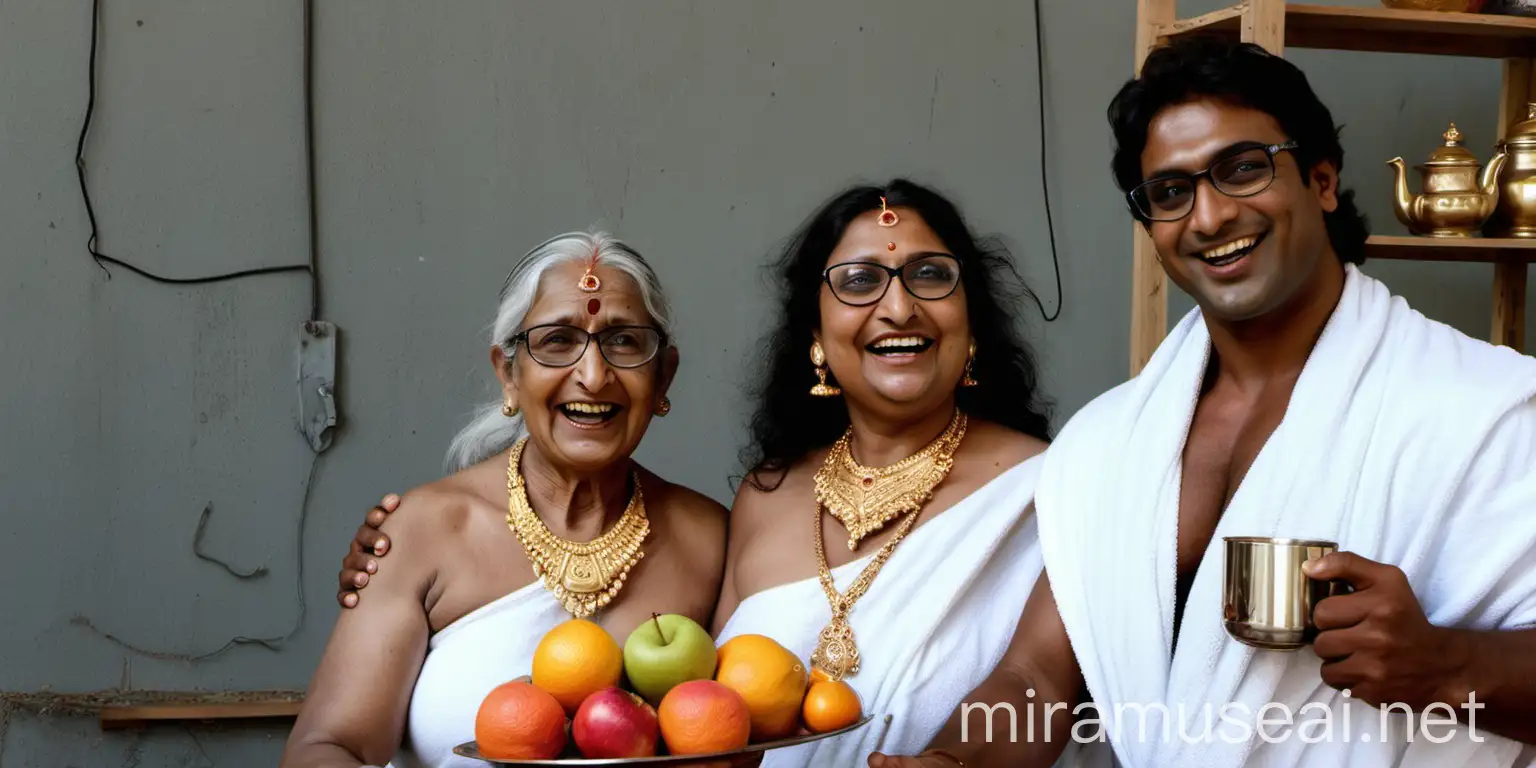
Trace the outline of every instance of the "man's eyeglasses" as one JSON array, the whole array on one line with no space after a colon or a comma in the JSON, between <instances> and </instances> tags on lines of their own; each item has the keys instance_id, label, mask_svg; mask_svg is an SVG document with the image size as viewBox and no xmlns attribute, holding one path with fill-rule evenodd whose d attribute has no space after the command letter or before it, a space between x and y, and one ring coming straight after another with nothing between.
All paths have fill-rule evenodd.
<instances>
[{"instance_id":1,"label":"man's eyeglasses","mask_svg":"<svg viewBox=\"0 0 1536 768\"><path fill-rule=\"evenodd\" d=\"M960 263L955 257L944 254L933 254L910 261L900 267L889 267L875 262L848 262L834 265L823 272L824 279L838 300L852 306L866 306L881 301L894 278L898 279L910 295L923 300L940 300L952 294L960 282Z\"/></svg>"},{"instance_id":2,"label":"man's eyeglasses","mask_svg":"<svg viewBox=\"0 0 1536 768\"><path fill-rule=\"evenodd\" d=\"M531 327L511 337L512 344L523 343L531 357L545 367L567 367L573 365L583 356L592 338L596 337L601 355L611 365L621 368L635 368L650 362L665 343L665 335L658 329L648 326L611 326L595 333L570 325L550 324Z\"/></svg>"},{"instance_id":3,"label":"man's eyeglasses","mask_svg":"<svg viewBox=\"0 0 1536 768\"><path fill-rule=\"evenodd\" d=\"M1278 144L1253 146L1217 159L1208 169L1195 173L1169 173L1147 181L1134 188L1128 196L1134 210L1145 219L1155 221L1176 221L1186 216L1193 210L1198 183L1201 177L1208 178L1215 189L1230 197L1250 197L1269 188L1275 176L1274 156L1280 152L1297 148L1297 141Z\"/></svg>"}]
</instances>

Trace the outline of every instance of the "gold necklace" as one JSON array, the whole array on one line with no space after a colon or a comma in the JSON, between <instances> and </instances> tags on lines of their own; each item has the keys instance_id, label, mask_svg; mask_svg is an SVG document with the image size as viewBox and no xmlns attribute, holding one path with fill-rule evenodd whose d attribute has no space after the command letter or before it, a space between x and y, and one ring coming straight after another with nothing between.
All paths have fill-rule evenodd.
<instances>
[{"instance_id":1,"label":"gold necklace","mask_svg":"<svg viewBox=\"0 0 1536 768\"><path fill-rule=\"evenodd\" d=\"M508 483L509 505L507 523L524 547L535 574L575 618L586 618L609 604L623 587L631 568L644 556L642 545L650 530L645 510L638 472L633 477L634 492L624 512L612 528L590 542L573 542L554 535L531 507L520 471L520 459L527 440L526 436L513 447L508 459Z\"/></svg>"},{"instance_id":2,"label":"gold necklace","mask_svg":"<svg viewBox=\"0 0 1536 768\"><path fill-rule=\"evenodd\" d=\"M819 490L814 519L814 537L819 569L819 580L831 608L831 619L819 634L817 645L811 656L812 667L822 670L833 681L857 674L860 666L860 656L848 616L857 600L865 594L886 562L914 525L923 504L930 498L934 487L946 477L953 464L953 456L965 431L967 418L957 411L956 419L935 444L941 446L932 456L935 463L942 468L916 504L909 509L890 540L886 542L856 578L845 594L838 594L825 553L821 516L824 508ZM828 457L822 471L826 472L831 467L842 466L834 451Z\"/></svg>"},{"instance_id":3,"label":"gold necklace","mask_svg":"<svg viewBox=\"0 0 1536 768\"><path fill-rule=\"evenodd\" d=\"M815 491L818 502L840 521L849 534L848 549L854 551L860 540L877 531L900 515L920 509L932 496L934 490L944 479L952 467L954 454L967 429L967 416L958 409L946 430L931 443L915 454L889 467L873 468L860 465L853 458L851 450L852 426L834 445L815 477Z\"/></svg>"}]
</instances>

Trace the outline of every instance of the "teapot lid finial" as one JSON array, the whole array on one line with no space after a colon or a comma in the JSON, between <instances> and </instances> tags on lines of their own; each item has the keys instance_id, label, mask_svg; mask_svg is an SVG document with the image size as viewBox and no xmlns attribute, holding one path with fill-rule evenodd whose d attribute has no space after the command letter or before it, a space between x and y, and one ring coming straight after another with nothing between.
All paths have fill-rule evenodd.
<instances>
[{"instance_id":1,"label":"teapot lid finial","mask_svg":"<svg viewBox=\"0 0 1536 768\"><path fill-rule=\"evenodd\" d=\"M1443 134L1444 144L1431 152L1426 165L1431 167L1446 166L1474 166L1478 164L1476 157L1462 144L1463 135L1452 121L1447 129Z\"/></svg>"},{"instance_id":2,"label":"teapot lid finial","mask_svg":"<svg viewBox=\"0 0 1536 768\"><path fill-rule=\"evenodd\" d=\"M1528 101L1527 106L1527 117L1524 121L1516 123L1506 130L1505 144L1510 147L1517 147L1528 148L1536 143L1536 101Z\"/></svg>"}]
</instances>

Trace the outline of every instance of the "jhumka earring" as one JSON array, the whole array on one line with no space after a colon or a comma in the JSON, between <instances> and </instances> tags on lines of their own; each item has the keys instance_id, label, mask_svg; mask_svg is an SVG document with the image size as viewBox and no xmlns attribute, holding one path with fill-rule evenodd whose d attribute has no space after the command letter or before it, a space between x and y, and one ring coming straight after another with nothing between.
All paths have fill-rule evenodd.
<instances>
[{"instance_id":1,"label":"jhumka earring","mask_svg":"<svg viewBox=\"0 0 1536 768\"><path fill-rule=\"evenodd\" d=\"M502 413L507 417L511 417L516 416L520 409L514 406L510 399L503 404Z\"/></svg>"},{"instance_id":2,"label":"jhumka earring","mask_svg":"<svg viewBox=\"0 0 1536 768\"><path fill-rule=\"evenodd\" d=\"M840 388L826 383L827 368L825 354L819 342L813 342L810 354L819 383L811 388L810 394L819 397L830 397L842 394Z\"/></svg>"},{"instance_id":3,"label":"jhumka earring","mask_svg":"<svg viewBox=\"0 0 1536 768\"><path fill-rule=\"evenodd\" d=\"M970 343L970 350L963 378L961 382L961 387L972 387L977 386L979 382L974 379L972 374L975 358L975 352L976 348L974 340Z\"/></svg>"},{"instance_id":4,"label":"jhumka earring","mask_svg":"<svg viewBox=\"0 0 1536 768\"><path fill-rule=\"evenodd\" d=\"M667 396L663 396L654 413L656 416L664 418L669 414L672 408L670 400Z\"/></svg>"}]
</instances>

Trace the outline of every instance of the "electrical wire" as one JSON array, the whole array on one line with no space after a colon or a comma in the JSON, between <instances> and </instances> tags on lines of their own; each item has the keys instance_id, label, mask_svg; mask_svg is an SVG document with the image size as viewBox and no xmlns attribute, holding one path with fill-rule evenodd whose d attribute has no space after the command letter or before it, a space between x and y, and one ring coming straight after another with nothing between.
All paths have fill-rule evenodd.
<instances>
[{"instance_id":1,"label":"electrical wire","mask_svg":"<svg viewBox=\"0 0 1536 768\"><path fill-rule=\"evenodd\" d=\"M304 593L304 544L309 503L321 454L315 453L313 457L306 477L299 515L296 548L297 573L296 578L296 590L298 606L297 616L291 630L279 637L257 638L242 636L233 637L216 650L197 654L185 654L147 649L129 642L97 626L88 618L82 615L75 616L70 623L88 629L123 649L139 655L160 660L191 662L201 661L218 656L241 645L259 645L276 652L303 627L307 616L307 603Z\"/></svg>"},{"instance_id":2,"label":"electrical wire","mask_svg":"<svg viewBox=\"0 0 1536 768\"><path fill-rule=\"evenodd\" d=\"M311 275L311 321L319 321L321 299L318 254L319 249L317 199L315 176L313 68L313 0L301 0L303 13L303 40L302 85L304 101L304 143L305 147L309 250L309 271Z\"/></svg>"},{"instance_id":3,"label":"electrical wire","mask_svg":"<svg viewBox=\"0 0 1536 768\"><path fill-rule=\"evenodd\" d=\"M1043 31L1041 7L1043 0L1035 0L1033 6L1037 46L1036 45L1038 89L1040 100L1039 112L1040 162L1042 189L1048 228L1058 298L1055 313L1047 316L1042 303L1040 306L1042 315L1046 322L1051 322L1059 318L1064 299L1050 199L1050 192L1047 174L1048 161L1046 136L1045 83L1043 47Z\"/></svg>"},{"instance_id":4,"label":"electrical wire","mask_svg":"<svg viewBox=\"0 0 1536 768\"><path fill-rule=\"evenodd\" d=\"M90 234L87 244L87 251L110 280L111 273L102 262L120 266L153 281L168 284L203 284L260 275L293 272L307 272L315 279L313 248L309 264L261 267L212 276L189 278L175 278L158 275L98 251L99 231L97 218L89 192L84 154L94 113L97 88L97 63L101 0L93 0L92 7L88 75L88 99L75 154L75 162L80 190L90 225ZM311 290L318 296L318 284Z\"/></svg>"},{"instance_id":5,"label":"electrical wire","mask_svg":"<svg viewBox=\"0 0 1536 768\"><path fill-rule=\"evenodd\" d=\"M77 147L75 161L82 195L91 226L88 251L110 279L112 273L100 264L104 261L120 266L157 282L173 284L201 284L264 274L288 272L308 272L311 277L310 321L319 320L320 292L318 261L317 210L314 167L312 63L313 59L312 28L313 11L312 0L301 0L303 16L303 49L304 133L309 227L309 264L259 268L200 278L168 278L150 273L133 265L99 252L96 247L98 233L95 215L86 180L84 150L94 111L96 92L96 68L101 0L93 0L89 69L89 96ZM98 627L83 615L76 615L70 623L86 628L127 651L155 659L193 662L213 658L241 645L258 645L276 652L303 627L307 616L307 603L304 592L305 535L310 501L321 452L313 453L306 477L298 515L296 539L296 594L298 609L293 627L281 637L256 638L243 636L233 637L218 649L200 654L183 654L159 651L140 647ZM193 541L193 553L200 559L218 564L238 579L259 578L267 573L263 566L245 574L201 550L201 540L211 512L210 504L201 513Z\"/></svg>"}]
</instances>

